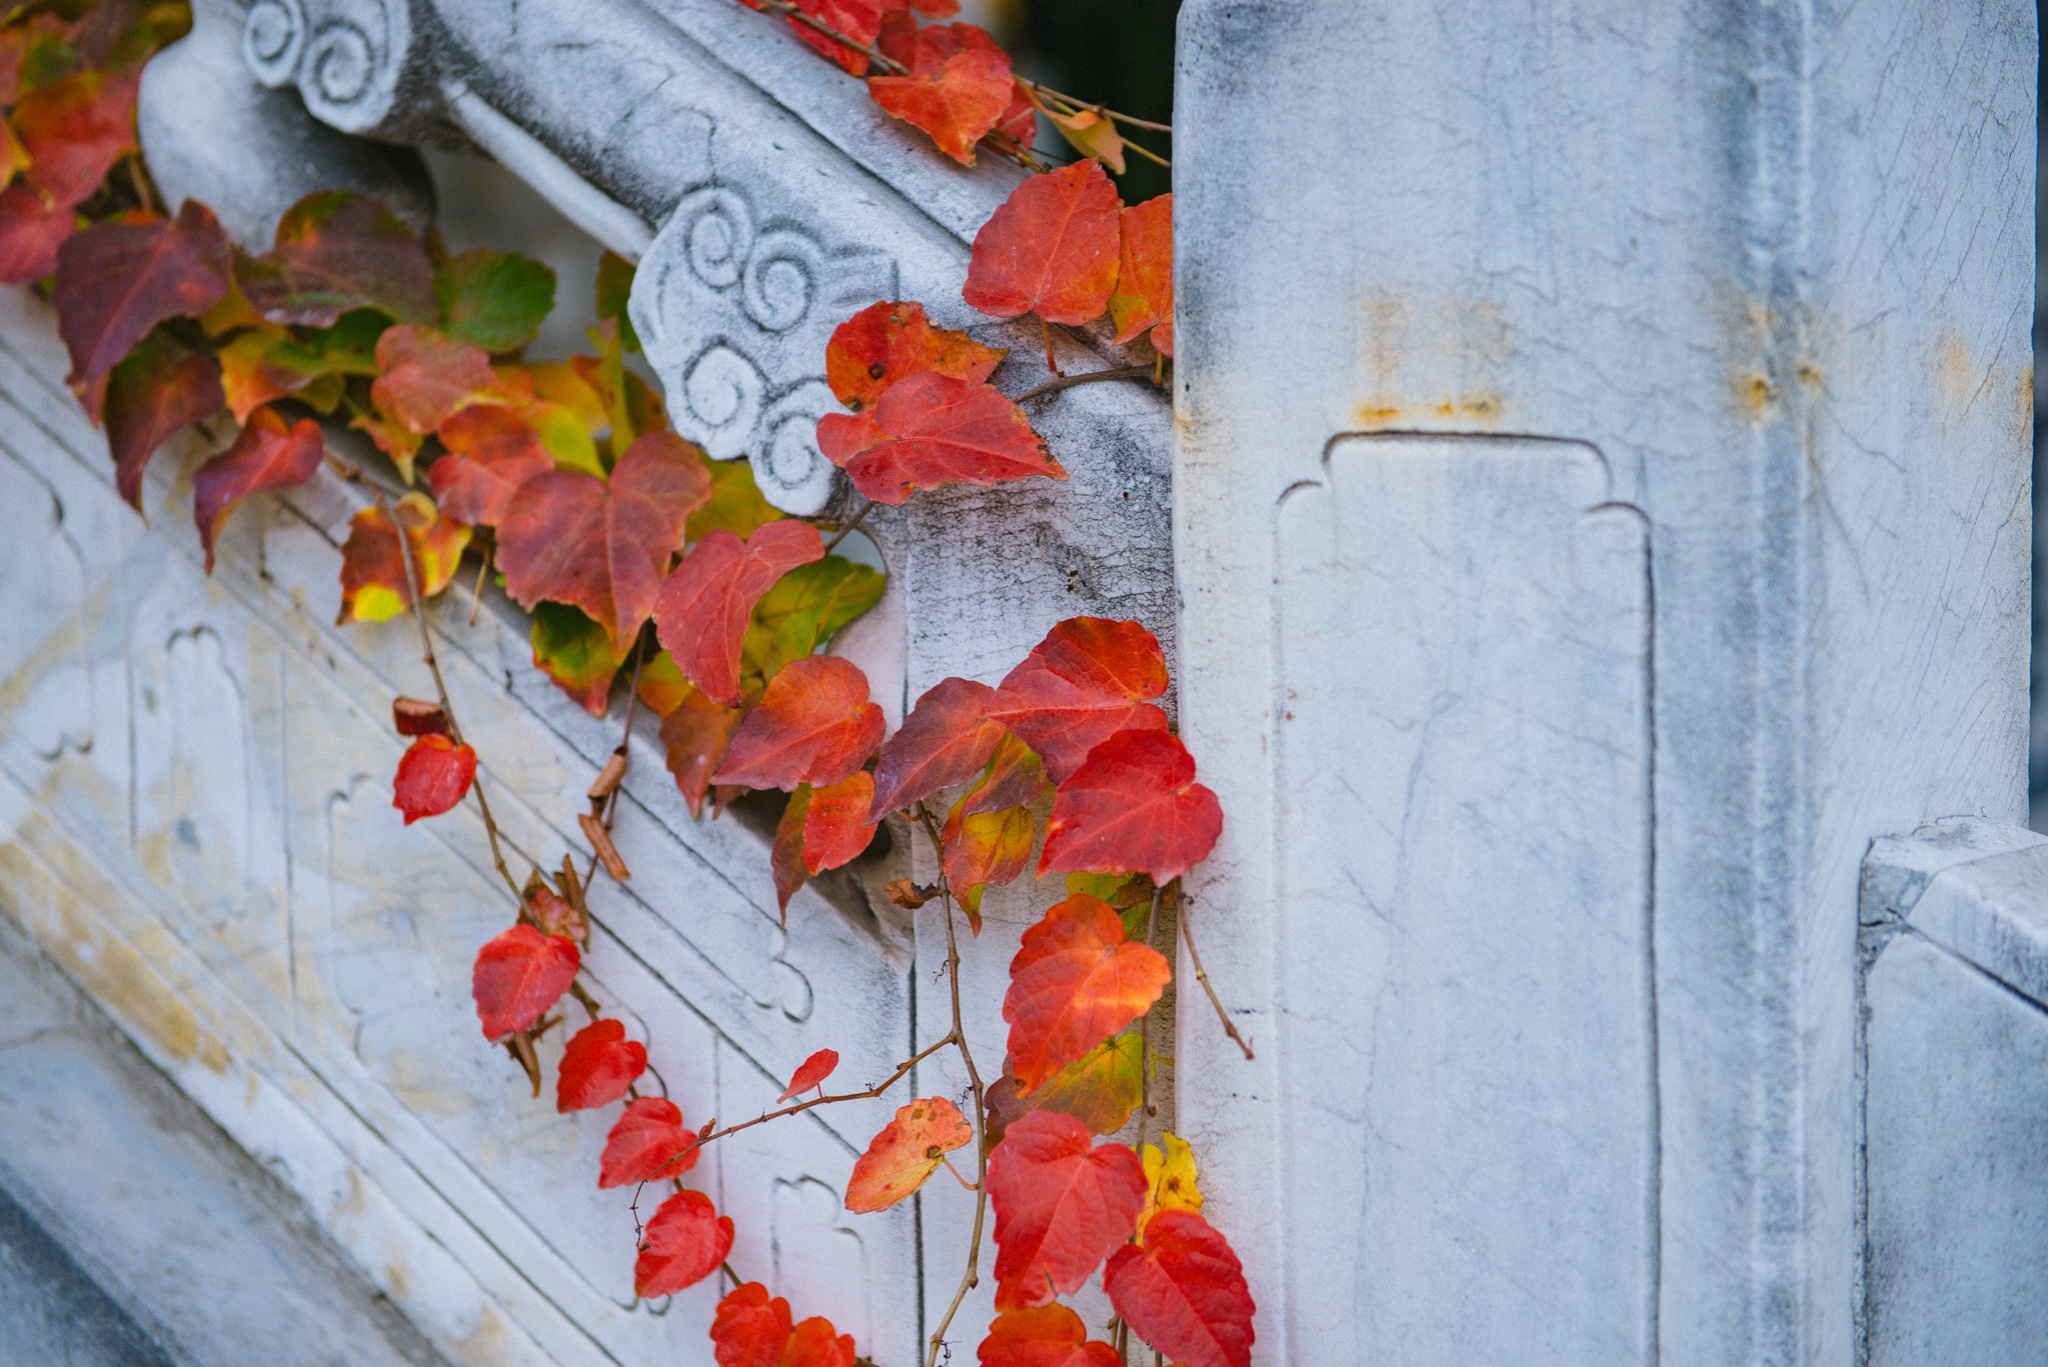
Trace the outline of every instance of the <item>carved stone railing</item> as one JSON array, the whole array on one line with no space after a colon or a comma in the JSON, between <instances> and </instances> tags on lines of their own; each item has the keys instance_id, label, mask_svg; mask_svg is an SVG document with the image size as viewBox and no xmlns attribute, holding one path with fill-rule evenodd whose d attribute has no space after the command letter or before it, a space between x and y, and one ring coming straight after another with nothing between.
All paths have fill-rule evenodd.
<instances>
[{"instance_id":1,"label":"carved stone railing","mask_svg":"<svg viewBox=\"0 0 2048 1367\"><path fill-rule=\"evenodd\" d=\"M23 534L0 557L20 622L0 651L0 860L11 911L237 1141L273 1166L370 1278L452 1358L483 1363L708 1361L709 1283L658 1304L633 1301L630 1193L595 1190L606 1114L559 1116L477 1032L468 989L471 956L507 919L478 825L466 812L405 830L389 806L390 698L429 689L407 621L337 629L336 549L365 494L330 474L236 514L211 579L202 575L184 482L201 443L174 444L152 463L145 528L114 496L104 446L63 386L64 359L42 306L17 291L0 307L0 493ZM1020 175L991 161L968 173L919 146L775 20L725 0L500 4L481 0L199 0L194 31L148 67L139 109L144 148L168 198L206 201L244 246L264 247L285 206L336 183L374 192L423 225L434 193L412 144L480 147L638 268L631 313L679 430L719 458L749 458L772 501L798 514L831 509L843 482L815 448L826 340L836 323L878 298L921 299L934 320L1014 349L999 378L1012 393L1047 376L1038 330L991 324L960 301L972 235ZM838 1048L843 1078L873 1080L947 1028L938 906L903 914L878 892L881 879L914 872L906 842L801 891L780 928L763 843L743 813L692 822L643 715L616 832L633 880L593 890L592 981L629 1021L692 1122L757 1114L811 1049ZM1082 613L1141 619L1172 643L1167 403L1146 387L1098 385L1070 390L1032 415L1071 478L925 496L863 524L891 571L886 599L833 646L863 664L889 717L946 674L996 679L1059 619ZM737 1135L708 1153L698 1175L738 1224L735 1266L854 1335L864 1356L907 1365L960 1274L972 1199L954 1188L878 1216L848 1216L838 1199L853 1158L903 1096ZM583 844L572 819L622 725L585 716L531 667L525 616L490 592L472 626L467 592L429 614L452 690L516 857L551 866ZM966 989L978 1058L1002 1059L1001 988L1017 935L1057 893L1025 883L990 894ZM985 1283L954 1330L968 1354L991 1310ZM965 1085L935 1059L914 1080L922 1096ZM1104 364L1065 340L1069 365Z\"/></svg>"}]
</instances>

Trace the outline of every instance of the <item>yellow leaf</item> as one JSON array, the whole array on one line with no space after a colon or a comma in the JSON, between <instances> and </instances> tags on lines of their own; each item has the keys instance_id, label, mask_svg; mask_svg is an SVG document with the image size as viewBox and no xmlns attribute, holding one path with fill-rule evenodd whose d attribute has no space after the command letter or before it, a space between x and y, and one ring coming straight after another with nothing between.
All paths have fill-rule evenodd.
<instances>
[{"instance_id":1,"label":"yellow leaf","mask_svg":"<svg viewBox=\"0 0 2048 1367\"><path fill-rule=\"evenodd\" d=\"M1141 1158L1148 1187L1146 1202L1137 1222L1141 1232L1153 1214L1166 1210L1183 1210L1198 1214L1204 1202L1198 1186L1196 1165L1190 1144L1168 1131L1162 1135L1164 1150L1148 1143L1142 1146Z\"/></svg>"},{"instance_id":2,"label":"yellow leaf","mask_svg":"<svg viewBox=\"0 0 2048 1367\"><path fill-rule=\"evenodd\" d=\"M1065 139L1081 154L1099 160L1118 175L1125 171L1124 145L1113 121L1095 110L1082 110L1072 115L1063 115L1046 110L1048 116Z\"/></svg>"},{"instance_id":3,"label":"yellow leaf","mask_svg":"<svg viewBox=\"0 0 2048 1367\"><path fill-rule=\"evenodd\" d=\"M17 172L27 169L33 160L8 120L0 118L0 189L10 183Z\"/></svg>"},{"instance_id":4,"label":"yellow leaf","mask_svg":"<svg viewBox=\"0 0 2048 1367\"><path fill-rule=\"evenodd\" d=\"M559 468L579 471L605 479L606 471L591 433L578 414L566 404L548 401L534 401L516 410L534 431Z\"/></svg>"},{"instance_id":5,"label":"yellow leaf","mask_svg":"<svg viewBox=\"0 0 2048 1367\"><path fill-rule=\"evenodd\" d=\"M593 435L609 428L610 418L600 397L568 362L539 362L525 364L524 369L532 381L535 398L566 407L583 424L587 432Z\"/></svg>"}]
</instances>

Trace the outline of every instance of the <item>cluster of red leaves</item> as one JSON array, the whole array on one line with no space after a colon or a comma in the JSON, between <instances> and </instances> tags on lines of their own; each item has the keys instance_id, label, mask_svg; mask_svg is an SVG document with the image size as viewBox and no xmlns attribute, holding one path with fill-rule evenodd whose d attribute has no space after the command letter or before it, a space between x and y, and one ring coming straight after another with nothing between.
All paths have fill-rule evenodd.
<instances>
[{"instance_id":1,"label":"cluster of red leaves","mask_svg":"<svg viewBox=\"0 0 2048 1367\"><path fill-rule=\"evenodd\" d=\"M763 1284L752 1282L739 1285L719 1303L710 1332L718 1367L855 1367L855 1342L850 1335L839 1335L829 1320L817 1316L795 1323L787 1300L772 1296Z\"/></svg>"}]
</instances>

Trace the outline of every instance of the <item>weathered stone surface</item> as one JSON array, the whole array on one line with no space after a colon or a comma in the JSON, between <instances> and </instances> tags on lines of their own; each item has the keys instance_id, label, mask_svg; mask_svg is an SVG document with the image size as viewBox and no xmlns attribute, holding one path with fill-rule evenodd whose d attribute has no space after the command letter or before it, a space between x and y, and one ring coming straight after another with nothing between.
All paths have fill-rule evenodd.
<instances>
[{"instance_id":1,"label":"weathered stone surface","mask_svg":"<svg viewBox=\"0 0 2048 1367\"><path fill-rule=\"evenodd\" d=\"M1397 1341L1400 1362L1851 1362L1857 1323L1855 984L1857 865L1870 838L1960 811L2014 820L2022 804L2035 32L2030 5L1957 8L1592 5L1570 15L1492 5L1274 4L1197 0L1182 10L1176 144L1178 416L1174 498L1185 735L1232 817L1193 903L1209 969L1261 1051L1247 1066L1194 1001L1182 998L1182 1112L1213 1173L1212 1206L1252 1267L1262 1351L1289 1362L1352 1362ZM1432 1180L1475 1200L1588 1095L1573 1059L1503 1090L1487 1086L1492 1061L1446 1052L1457 1032L1389 1038L1386 1011L1408 993L1485 987L1463 958L1331 982L1330 967L1389 910L1380 888L1485 891L1489 936L1511 937L1533 982L1578 982L1583 950L1571 933L1603 886L1521 898L1525 850L1548 841L1600 869L1641 846L1642 824L1614 825L1604 789L1569 785L1481 848L1453 838L1518 790L1548 792L1547 746L1584 733L1531 709L1497 752L1402 800L1396 749L1362 754L1324 790L1293 787L1292 689L1317 699L1358 678L1360 730L1425 720L1372 626L1414 581L1382 576L1363 538L1331 561L1353 597L1322 593L1336 649L1304 690L1290 676L1289 490L1328 481L1333 439L1371 431L1439 434L1409 458L1443 463L1497 434L1587 442L1612 468L1611 497L1642 510L1654 593L1650 940L1656 1153L1647 1191L1638 1150L1590 1147L1584 1157L1614 1189L1644 1193L1649 1247L1588 1222L1553 1227L1549 1200L1515 1201L1461 1248L1425 1244L1401 1284L1464 1294L1471 1324L1503 1326L1484 1342L1404 1330L1369 1270L1407 1253L1386 1208L1330 1174L1428 1161L1376 1120L1409 1107L1460 1106L1473 1144ZM1498 1038L1512 1056L1587 1017L1626 1020L1645 998L1641 978L1617 975L1582 1003L1554 1001ZM1481 518L1432 540L1431 594L1481 593L1498 533ZM1539 664L1443 706L1516 708L1569 682ZM1423 620L1400 645L1448 673L1468 646L1455 622ZM1619 669L1572 709L1597 726L1639 678ZM1519 659L1521 622L1471 649ZM1588 1314L1517 1313L1524 1298ZM1619 1051L1612 1073L1640 1078L1635 1054ZM1624 1350L1607 1329L1646 1323ZM1425 1324L1454 1308L1424 1299Z\"/></svg>"}]
</instances>

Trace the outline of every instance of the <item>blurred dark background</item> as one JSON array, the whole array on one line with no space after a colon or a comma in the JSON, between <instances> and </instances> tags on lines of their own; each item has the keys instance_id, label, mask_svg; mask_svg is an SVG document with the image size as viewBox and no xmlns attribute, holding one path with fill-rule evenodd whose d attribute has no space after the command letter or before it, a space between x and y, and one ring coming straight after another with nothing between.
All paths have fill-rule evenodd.
<instances>
[{"instance_id":1,"label":"blurred dark background","mask_svg":"<svg viewBox=\"0 0 2048 1367\"><path fill-rule=\"evenodd\" d=\"M1171 122L1174 30L1180 0L997 0L986 5L964 4L962 18L972 9L988 16L982 21L1010 50L1023 75L1086 102L1104 105L1123 113L1161 123ZM1171 190L1169 171L1132 155L1119 185L1125 202L1134 204ZM1170 137L1138 130L1134 135L1152 150L1170 158ZM1040 145L1058 145L1057 135L1043 128Z\"/></svg>"}]
</instances>

